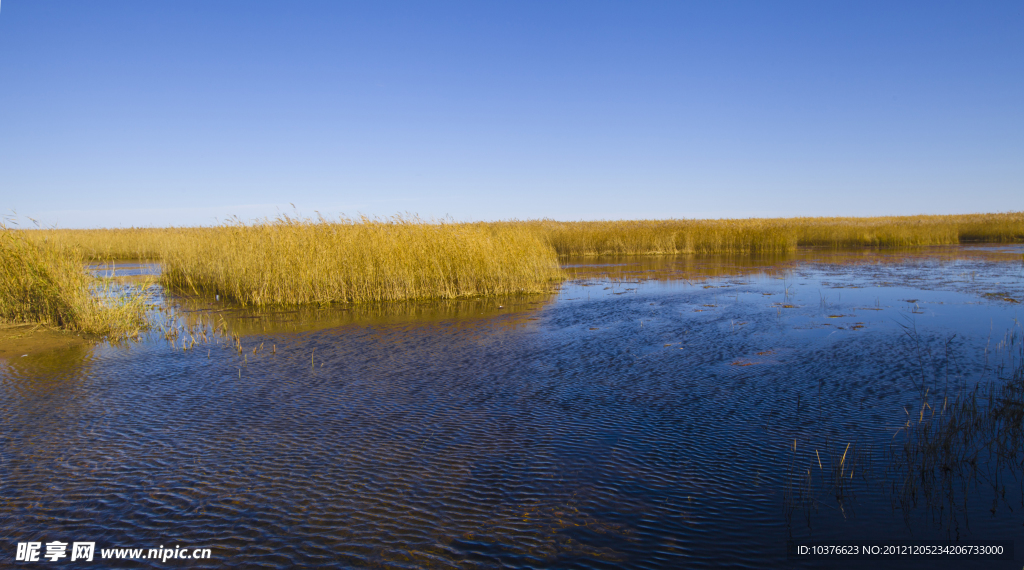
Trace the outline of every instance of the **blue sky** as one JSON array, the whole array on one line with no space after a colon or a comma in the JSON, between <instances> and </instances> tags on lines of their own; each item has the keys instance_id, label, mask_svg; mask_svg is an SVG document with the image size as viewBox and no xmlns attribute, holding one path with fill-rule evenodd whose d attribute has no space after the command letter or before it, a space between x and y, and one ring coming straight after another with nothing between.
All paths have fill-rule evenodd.
<instances>
[{"instance_id":1,"label":"blue sky","mask_svg":"<svg viewBox=\"0 0 1024 570\"><path fill-rule=\"evenodd\" d=\"M467 221L522 218L588 219L917 214L1024 210L1024 2L466 2L46 1L6 0L0 7L0 207L60 228L212 224L233 215L249 219L297 210L301 213L389 215L402 212Z\"/></svg>"}]
</instances>

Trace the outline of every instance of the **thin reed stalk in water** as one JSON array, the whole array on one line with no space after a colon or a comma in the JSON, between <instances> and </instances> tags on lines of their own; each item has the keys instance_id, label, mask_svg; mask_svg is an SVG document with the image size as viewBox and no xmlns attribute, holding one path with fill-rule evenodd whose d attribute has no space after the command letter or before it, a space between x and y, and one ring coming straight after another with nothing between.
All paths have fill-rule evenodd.
<instances>
[{"instance_id":1,"label":"thin reed stalk in water","mask_svg":"<svg viewBox=\"0 0 1024 570\"><path fill-rule=\"evenodd\" d=\"M893 248L956 244L969 242L1024 243L1024 212L931 216L762 218L705 220L683 219L570 222L543 220L497 222L489 224L492 228L527 229L560 255L588 255L704 254L721 253L766 254L789 252L799 246L838 247L884 247ZM87 259L163 259L185 244L205 236L218 241L225 228L210 228L140 228L85 230L23 230L23 236L34 241L48 241L76 251Z\"/></svg>"}]
</instances>

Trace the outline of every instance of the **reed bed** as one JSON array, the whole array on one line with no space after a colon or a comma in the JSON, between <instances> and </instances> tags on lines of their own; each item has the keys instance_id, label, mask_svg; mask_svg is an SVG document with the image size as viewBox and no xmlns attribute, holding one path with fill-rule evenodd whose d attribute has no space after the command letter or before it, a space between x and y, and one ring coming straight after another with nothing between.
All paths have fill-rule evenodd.
<instances>
[{"instance_id":1,"label":"reed bed","mask_svg":"<svg viewBox=\"0 0 1024 570\"><path fill-rule=\"evenodd\" d=\"M209 231L184 232L164 255L163 283L171 289L193 294L214 295L250 306L373 302L431 298L448 299L485 295L509 295L550 291L564 276L554 251L524 225L426 223L414 217L340 219L333 221L283 217L250 225L237 223Z\"/></svg>"},{"instance_id":2,"label":"reed bed","mask_svg":"<svg viewBox=\"0 0 1024 570\"><path fill-rule=\"evenodd\" d=\"M907 420L891 443L889 472L894 503L907 512L920 502L941 513L953 526L965 515L967 497L973 489L989 487L993 493L993 514L1002 502L1013 509L1014 486L1019 486L1024 474L1024 336L1019 328L1008 332L1001 344L1008 356L996 369L996 380L977 384L971 389L962 388L954 393L936 397L926 391L918 408L907 412ZM1007 485L1012 494L1007 498Z\"/></svg>"},{"instance_id":3,"label":"reed bed","mask_svg":"<svg viewBox=\"0 0 1024 570\"><path fill-rule=\"evenodd\" d=\"M550 220L511 221L488 224L494 231L529 230L562 256L737 253L742 254L765 254L793 252L798 246L843 247L886 247L891 248L954 244L970 242L1024 243L1024 212L933 216L766 218L762 219L597 221L591 222L561 222ZM162 259L183 241L195 240L198 232L212 239L226 229L218 228L142 228L87 230L23 230L27 239L52 243L75 250L87 260L131 259Z\"/></svg>"},{"instance_id":4,"label":"reed bed","mask_svg":"<svg viewBox=\"0 0 1024 570\"><path fill-rule=\"evenodd\" d=\"M27 240L21 233L0 227L0 319L21 323L37 323L72 331L109 336L116 339L135 336L147 326L145 295L138 293L125 295L111 289L110 283L102 285L85 271L81 255L76 251L51 243L40 243Z\"/></svg>"},{"instance_id":5,"label":"reed bed","mask_svg":"<svg viewBox=\"0 0 1024 570\"><path fill-rule=\"evenodd\" d=\"M967 242L1024 242L1024 212L938 216L907 216L860 218L786 218L702 220L655 220L572 222L543 221L509 222L505 224L524 224L543 237L561 256L740 253L745 254L766 254L792 252L799 246L850 247L906 247L955 244Z\"/></svg>"},{"instance_id":6,"label":"reed bed","mask_svg":"<svg viewBox=\"0 0 1024 570\"><path fill-rule=\"evenodd\" d=\"M162 259L169 248L174 247L180 237L198 231L216 231L212 228L203 229L197 228L188 229L178 228L126 228L124 229L104 229L82 230L58 229L24 230L19 231L25 238L41 243L53 244L61 248L73 251L83 259L96 261L125 260L129 259L148 260Z\"/></svg>"},{"instance_id":7,"label":"reed bed","mask_svg":"<svg viewBox=\"0 0 1024 570\"><path fill-rule=\"evenodd\" d=\"M913 216L858 218L795 218L777 221L796 235L798 245L805 246L854 247L862 246L883 247L906 247L936 245L949 245L967 242L986 242L1003 243L1024 241L1024 212L1017 213L938 216Z\"/></svg>"},{"instance_id":8,"label":"reed bed","mask_svg":"<svg viewBox=\"0 0 1024 570\"><path fill-rule=\"evenodd\" d=\"M1024 242L1024 212L1001 214L980 214L957 216L957 220L960 242L1013 243Z\"/></svg>"}]
</instances>

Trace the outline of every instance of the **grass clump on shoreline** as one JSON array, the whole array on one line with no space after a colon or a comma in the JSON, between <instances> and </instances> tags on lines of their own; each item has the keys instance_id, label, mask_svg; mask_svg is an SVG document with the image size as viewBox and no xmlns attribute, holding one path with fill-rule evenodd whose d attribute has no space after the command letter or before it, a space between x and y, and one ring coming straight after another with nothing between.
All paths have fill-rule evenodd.
<instances>
[{"instance_id":1,"label":"grass clump on shoreline","mask_svg":"<svg viewBox=\"0 0 1024 570\"><path fill-rule=\"evenodd\" d=\"M96 279L85 272L81 255L53 243L28 241L19 233L0 226L0 319L15 323L36 323L71 331L108 336L115 339L137 336L147 326L145 297L140 294L125 296L112 294L108 287L98 287Z\"/></svg>"},{"instance_id":2,"label":"grass clump on shoreline","mask_svg":"<svg viewBox=\"0 0 1024 570\"><path fill-rule=\"evenodd\" d=\"M251 306L347 302L352 303L434 298L447 299L483 295L549 292L564 276L553 250L525 225L428 223L412 217L342 219L336 222L285 217L250 225L239 223L211 230L201 229L186 233L165 253L162 281L169 288L188 293L213 295Z\"/></svg>"}]
</instances>

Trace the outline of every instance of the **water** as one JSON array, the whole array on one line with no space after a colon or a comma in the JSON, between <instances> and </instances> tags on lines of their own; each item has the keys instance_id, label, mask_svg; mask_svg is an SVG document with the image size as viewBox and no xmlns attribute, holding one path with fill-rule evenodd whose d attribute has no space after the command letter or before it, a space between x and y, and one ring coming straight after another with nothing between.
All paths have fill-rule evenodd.
<instances>
[{"instance_id":1,"label":"water","mask_svg":"<svg viewBox=\"0 0 1024 570\"><path fill-rule=\"evenodd\" d=\"M165 315L192 333L157 331L138 344L86 347L10 360L0 368L0 561L13 565L17 541L96 541L98 560L74 567L101 567L99 548L210 548L209 560L136 560L132 567L614 568L745 567L835 567L838 562L786 559L786 543L912 540L968 544L1013 540L1024 549L1024 503L1019 476L1000 497L982 484L968 483L962 508L924 501L904 509L896 499L884 449L921 403L922 389L949 390L990 381L1009 366L1024 295L1020 246L936 248L913 253L807 252L781 258L635 258L568 261L577 277L552 296L255 312L206 301L163 298ZM873 563L884 567L971 567L972 562L922 559ZM827 474L845 450L854 476L838 488ZM973 567L1017 569L1019 561L983 561ZM138 275L159 271L155 266L135 265ZM812 463L812 484L800 487Z\"/></svg>"}]
</instances>

